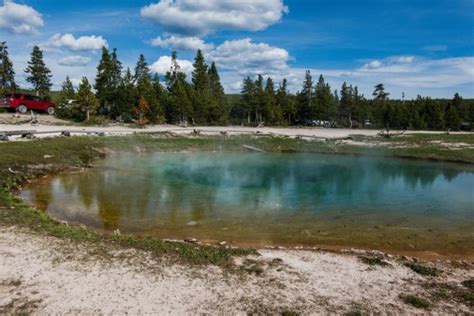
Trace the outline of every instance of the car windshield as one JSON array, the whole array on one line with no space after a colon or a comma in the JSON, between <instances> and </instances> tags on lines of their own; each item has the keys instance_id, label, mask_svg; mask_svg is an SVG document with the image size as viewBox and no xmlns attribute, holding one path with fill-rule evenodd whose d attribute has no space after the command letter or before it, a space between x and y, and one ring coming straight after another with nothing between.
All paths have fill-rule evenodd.
<instances>
[{"instance_id":1,"label":"car windshield","mask_svg":"<svg viewBox=\"0 0 474 316\"><path fill-rule=\"evenodd\" d=\"M5 93L4 98L8 99L11 98L12 95L10 94L6 94Z\"/></svg>"}]
</instances>

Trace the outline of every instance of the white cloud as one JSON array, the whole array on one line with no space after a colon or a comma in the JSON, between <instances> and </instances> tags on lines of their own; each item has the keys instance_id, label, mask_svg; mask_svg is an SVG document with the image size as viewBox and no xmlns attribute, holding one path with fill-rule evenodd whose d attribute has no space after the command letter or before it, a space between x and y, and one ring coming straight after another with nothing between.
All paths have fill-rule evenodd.
<instances>
[{"instance_id":1,"label":"white cloud","mask_svg":"<svg viewBox=\"0 0 474 316\"><path fill-rule=\"evenodd\" d=\"M42 45L45 49L54 49L65 48L72 51L93 51L102 49L103 46L108 47L107 41L101 36L94 36L96 35L88 36L83 36L76 38L71 34L66 34L62 35L58 33L51 37L48 42Z\"/></svg>"},{"instance_id":2,"label":"white cloud","mask_svg":"<svg viewBox=\"0 0 474 316\"><path fill-rule=\"evenodd\" d=\"M171 62L172 60L170 56L161 56L159 59L150 66L150 70L154 73L156 73L160 75L160 76L164 75L170 70L171 66ZM182 72L183 71L188 76L190 76L194 68L193 69L193 64L191 61L187 60L182 60L178 59L177 61L180 66Z\"/></svg>"},{"instance_id":3,"label":"white cloud","mask_svg":"<svg viewBox=\"0 0 474 316\"><path fill-rule=\"evenodd\" d=\"M164 31L173 34L202 36L219 31L228 30L260 31L279 21L284 13L288 12L288 8L284 5L283 0L175 0L161 0L157 3L151 4L141 9L141 16L162 27Z\"/></svg>"},{"instance_id":4,"label":"white cloud","mask_svg":"<svg viewBox=\"0 0 474 316\"><path fill-rule=\"evenodd\" d=\"M89 61L90 63L90 58L85 57L81 56L69 56L60 60L58 63L60 66L71 67L82 67L88 65Z\"/></svg>"},{"instance_id":5,"label":"white cloud","mask_svg":"<svg viewBox=\"0 0 474 316\"><path fill-rule=\"evenodd\" d=\"M347 69L310 69L314 79L322 73L333 89L339 89L344 81L359 87L360 91L370 98L375 84L384 83L388 92L395 98L400 98L403 92L410 98L415 98L418 94L435 97L448 98L458 92L465 97L473 97L474 75L474 57L467 57L435 59L407 56L393 56L378 60L373 60L357 68ZM256 67L262 75L266 76L270 75L277 84L285 77L288 81L289 89L293 92L301 90L306 68L287 67L276 67L271 71L265 71L265 67ZM237 64L232 68L222 67L218 62L218 66L221 71L221 77L227 92L240 92L240 83L248 73L248 65ZM228 56L232 56L231 51Z\"/></svg>"},{"instance_id":6,"label":"white cloud","mask_svg":"<svg viewBox=\"0 0 474 316\"><path fill-rule=\"evenodd\" d=\"M406 72L411 70L412 64L415 60L415 56L394 56L383 59L385 60L374 60L368 63L364 64L360 70L363 71L371 71L394 72Z\"/></svg>"},{"instance_id":7,"label":"white cloud","mask_svg":"<svg viewBox=\"0 0 474 316\"><path fill-rule=\"evenodd\" d=\"M158 37L152 40L151 43L154 46L165 48L171 48L177 50L185 50L196 51L199 49L203 51L206 51L214 48L214 44L206 43L202 39L195 37L186 37L174 36L170 36L165 38Z\"/></svg>"},{"instance_id":8,"label":"white cloud","mask_svg":"<svg viewBox=\"0 0 474 316\"><path fill-rule=\"evenodd\" d=\"M377 60L373 60L375 61L372 61L364 65L363 68L370 69L375 69L379 68L383 65L381 61Z\"/></svg>"},{"instance_id":9,"label":"white cloud","mask_svg":"<svg viewBox=\"0 0 474 316\"><path fill-rule=\"evenodd\" d=\"M397 62L402 63L410 63L414 61L415 57L413 56L401 56L396 59Z\"/></svg>"},{"instance_id":10,"label":"white cloud","mask_svg":"<svg viewBox=\"0 0 474 316\"><path fill-rule=\"evenodd\" d=\"M28 35L37 33L37 28L43 26L44 22L41 14L31 7L26 5L21 5L9 0L5 0L3 6L0 6L0 28L5 30L12 34Z\"/></svg>"},{"instance_id":11,"label":"white cloud","mask_svg":"<svg viewBox=\"0 0 474 316\"><path fill-rule=\"evenodd\" d=\"M226 41L208 54L209 59L216 62L221 67L237 70L243 74L274 73L288 68L287 62L289 61L290 57L288 52L284 49L271 46L265 43L253 43L251 39L247 38L238 40Z\"/></svg>"}]
</instances>

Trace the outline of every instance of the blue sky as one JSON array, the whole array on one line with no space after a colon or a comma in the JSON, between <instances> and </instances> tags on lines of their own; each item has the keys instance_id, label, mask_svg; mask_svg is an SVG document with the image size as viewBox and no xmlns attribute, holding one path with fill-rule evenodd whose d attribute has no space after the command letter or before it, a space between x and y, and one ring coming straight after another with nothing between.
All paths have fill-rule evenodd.
<instances>
[{"instance_id":1,"label":"blue sky","mask_svg":"<svg viewBox=\"0 0 474 316\"><path fill-rule=\"evenodd\" d=\"M46 62L53 72L56 87L69 75L77 83L83 75L93 80L102 45L118 49L119 57L126 66L133 66L141 52L145 55L153 71L163 74L168 69L170 52L174 49L178 50L181 68L189 74L192 70L191 64L197 48L203 48L207 60L217 62L227 92L239 91L242 77L260 74L273 76L277 82L287 77L294 92L300 89L306 68L311 69L315 81L321 72L334 89L338 89L344 81L357 85L366 96L370 96L374 85L383 81L393 98L400 98L403 91L410 99L419 94L435 97L451 97L457 91L465 97L474 97L474 0L386 0L382 1L278 0L203 0L93 1L15 0L0 4L0 39L8 42L20 83L25 85L23 71L33 45L39 45L44 49Z\"/></svg>"}]
</instances>

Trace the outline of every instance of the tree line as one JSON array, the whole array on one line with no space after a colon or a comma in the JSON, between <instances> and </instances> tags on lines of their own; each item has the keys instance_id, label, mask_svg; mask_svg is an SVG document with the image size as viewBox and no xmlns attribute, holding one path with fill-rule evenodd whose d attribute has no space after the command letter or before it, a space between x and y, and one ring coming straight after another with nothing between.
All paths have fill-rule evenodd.
<instances>
[{"instance_id":1,"label":"tree line","mask_svg":"<svg viewBox=\"0 0 474 316\"><path fill-rule=\"evenodd\" d=\"M180 67L176 52L172 53L170 70L162 77L152 73L144 56L140 55L134 69L123 69L115 48L111 51L103 47L94 83L83 77L76 92L68 76L63 83L61 90L54 95L58 117L80 121L87 121L100 118L136 123L140 125L162 123L200 125L224 125L228 124L293 126L298 125L320 125L351 128L366 127L401 129L447 129L458 130L464 122L474 123L474 100L463 100L457 93L452 100L434 99L419 96L414 100L393 100L382 84L375 85L371 98L366 98L356 87L344 82L339 90L333 90L321 74L315 84L309 69L306 73L301 90L295 94L290 93L286 79L277 85L272 78L259 75L255 78L248 77L243 80L241 93L237 96L226 95L215 63L207 64L201 49L196 52L190 81ZM45 64L42 50L37 45L32 49L31 58L25 71L26 78L38 95L48 97L51 93L51 72ZM6 43L0 43L0 93L20 89L15 81L15 74Z\"/></svg>"},{"instance_id":2,"label":"tree line","mask_svg":"<svg viewBox=\"0 0 474 316\"><path fill-rule=\"evenodd\" d=\"M260 74L255 81L248 77L243 80L241 95L234 103L231 109L231 120L235 123L241 123L259 125L263 124L288 126L301 125L318 125L353 128L367 127L401 129L427 129L440 130L444 129L459 130L462 124L474 122L474 100L463 100L457 92L452 100L436 99L419 96L414 100L393 100L389 98L390 94L385 89L384 84L376 84L370 100L358 91L358 87L344 82L339 90L333 90L321 74L315 84L308 69L301 91L293 95L288 92L287 80L283 79L277 89L271 77L265 80Z\"/></svg>"}]
</instances>

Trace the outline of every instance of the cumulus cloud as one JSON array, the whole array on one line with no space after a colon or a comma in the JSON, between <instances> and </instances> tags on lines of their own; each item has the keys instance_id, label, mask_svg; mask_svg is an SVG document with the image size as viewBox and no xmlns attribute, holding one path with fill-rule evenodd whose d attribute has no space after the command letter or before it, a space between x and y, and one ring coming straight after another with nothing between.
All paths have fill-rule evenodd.
<instances>
[{"instance_id":1,"label":"cumulus cloud","mask_svg":"<svg viewBox=\"0 0 474 316\"><path fill-rule=\"evenodd\" d=\"M182 50L195 51L199 49L203 51L206 51L214 48L214 45L209 43L205 43L205 41L197 37L186 37L174 36L170 36L165 38L159 37L152 40L151 43L154 46L165 48L171 48L177 50Z\"/></svg>"},{"instance_id":2,"label":"cumulus cloud","mask_svg":"<svg viewBox=\"0 0 474 316\"><path fill-rule=\"evenodd\" d=\"M100 50L103 46L108 47L107 41L101 36L94 36L96 35L88 36L83 36L76 38L71 34L66 34L62 35L58 33L51 37L48 42L42 45L45 49L55 49L64 48L73 51L91 51Z\"/></svg>"},{"instance_id":3,"label":"cumulus cloud","mask_svg":"<svg viewBox=\"0 0 474 316\"><path fill-rule=\"evenodd\" d=\"M31 7L26 5L18 4L14 2L9 0L5 0L3 6L0 6L0 28L5 30L12 34L28 35L37 33L37 28L43 26L44 22L41 14Z\"/></svg>"},{"instance_id":4,"label":"cumulus cloud","mask_svg":"<svg viewBox=\"0 0 474 316\"><path fill-rule=\"evenodd\" d=\"M449 97L458 92L467 97L473 97L472 87L474 83L474 57L468 57L433 59L410 56L393 56L378 60L373 60L355 68L329 69L314 68L310 69L314 78L322 74L334 89L339 89L344 81L358 86L360 91L367 96L371 95L375 84L382 82L393 97L401 97L403 91L407 97L415 98L419 94L435 97ZM224 59L224 63L228 67L222 67L218 61L218 66L221 71L221 77L227 92L235 93L240 91L240 83L245 76L260 73L265 76L269 75L278 83L284 78L288 79L289 88L293 93L301 90L306 68L293 67L287 64L284 57L280 60L279 66L270 71L265 67L256 67L251 72L245 63L240 63L234 58L234 67L230 61L233 55L230 49L227 55L229 60ZM258 58L254 63L258 66Z\"/></svg>"},{"instance_id":5,"label":"cumulus cloud","mask_svg":"<svg viewBox=\"0 0 474 316\"><path fill-rule=\"evenodd\" d=\"M286 69L288 67L287 63L290 58L289 53L284 49L271 46L265 43L253 43L249 37L245 39L226 41L208 54L209 59L216 62L220 66L229 69L239 70L239 72L244 74L267 73L272 73Z\"/></svg>"},{"instance_id":6,"label":"cumulus cloud","mask_svg":"<svg viewBox=\"0 0 474 316\"><path fill-rule=\"evenodd\" d=\"M171 56L161 56L157 61L153 63L150 67L151 72L156 73L160 75L164 75L170 70L172 62ZM180 66L182 71L189 77L193 70L193 64L191 61L178 59L177 61Z\"/></svg>"},{"instance_id":7,"label":"cumulus cloud","mask_svg":"<svg viewBox=\"0 0 474 316\"><path fill-rule=\"evenodd\" d=\"M363 68L370 69L375 69L379 68L383 65L381 61L377 60L373 60L375 61L372 61L364 65Z\"/></svg>"},{"instance_id":8,"label":"cumulus cloud","mask_svg":"<svg viewBox=\"0 0 474 316\"><path fill-rule=\"evenodd\" d=\"M173 34L203 36L217 31L230 30L260 31L279 21L284 13L288 12L288 8L284 5L283 0L174 0L161 0L157 3L154 3L141 9L141 16L150 21L162 27L164 31Z\"/></svg>"},{"instance_id":9,"label":"cumulus cloud","mask_svg":"<svg viewBox=\"0 0 474 316\"><path fill-rule=\"evenodd\" d=\"M71 67L82 67L86 66L90 62L90 58L85 57L81 56L69 56L60 60L58 63L60 66Z\"/></svg>"}]
</instances>

